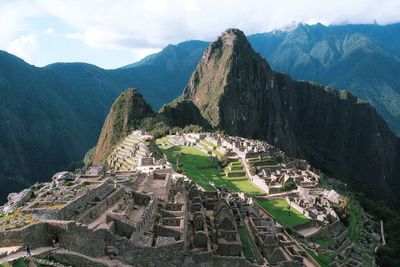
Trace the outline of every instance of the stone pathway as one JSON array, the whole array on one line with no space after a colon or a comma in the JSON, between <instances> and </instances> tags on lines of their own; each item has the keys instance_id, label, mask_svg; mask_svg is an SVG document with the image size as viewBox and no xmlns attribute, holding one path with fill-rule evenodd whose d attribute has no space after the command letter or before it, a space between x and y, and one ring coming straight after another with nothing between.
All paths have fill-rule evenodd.
<instances>
[{"instance_id":1,"label":"stone pathway","mask_svg":"<svg viewBox=\"0 0 400 267\"><path fill-rule=\"evenodd\" d=\"M36 257L45 253L49 253L54 252L56 255L57 253L64 254L68 254L75 255L103 266L122 267L126 267L130 266L123 263L115 259L112 260L106 257L98 258L92 258L80 253L76 252L67 249L61 248L45 247L36 248L31 250L32 256L28 257L25 251L16 252L9 255L0 259L0 263L11 262L18 259L23 258L31 259L28 266L35 266L33 262L38 262L38 263L50 266L61 267L69 267L65 265L45 259L38 258Z\"/></svg>"},{"instance_id":2,"label":"stone pathway","mask_svg":"<svg viewBox=\"0 0 400 267\"><path fill-rule=\"evenodd\" d=\"M0 263L9 262L11 262L17 259L26 257L31 258L29 257L28 257L26 252L25 250L23 251L12 253L6 257L0 258ZM40 255L44 253L52 251L57 249L58 248L50 247L38 247L40 248L31 249L31 253L33 257L34 256Z\"/></svg>"}]
</instances>

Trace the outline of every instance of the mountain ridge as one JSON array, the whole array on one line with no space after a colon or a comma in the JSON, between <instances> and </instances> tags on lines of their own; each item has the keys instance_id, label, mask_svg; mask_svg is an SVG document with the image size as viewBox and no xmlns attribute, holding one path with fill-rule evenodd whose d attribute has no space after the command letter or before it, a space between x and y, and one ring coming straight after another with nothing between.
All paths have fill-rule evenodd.
<instances>
[{"instance_id":1,"label":"mountain ridge","mask_svg":"<svg viewBox=\"0 0 400 267\"><path fill-rule=\"evenodd\" d=\"M206 120L217 129L224 130L227 134L266 140L292 155L305 158L328 174L344 179L354 187L360 187L363 192L377 198L385 197L382 192L387 193L388 200L395 200L395 189L390 187L398 184L399 139L392 133L387 125L370 104L344 91L339 91L310 82L296 81L285 74L273 72L267 63L253 50L242 32L230 29L222 34L218 39L209 46L191 78L180 99L193 102Z\"/></svg>"}]
</instances>

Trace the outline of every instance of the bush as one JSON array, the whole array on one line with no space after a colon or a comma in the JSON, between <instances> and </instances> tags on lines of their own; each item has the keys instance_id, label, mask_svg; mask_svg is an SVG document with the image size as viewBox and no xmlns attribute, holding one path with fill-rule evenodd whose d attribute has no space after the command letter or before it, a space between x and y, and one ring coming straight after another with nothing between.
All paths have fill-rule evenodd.
<instances>
[{"instance_id":1,"label":"bush","mask_svg":"<svg viewBox=\"0 0 400 267\"><path fill-rule=\"evenodd\" d=\"M65 181L64 184L64 186L70 186L74 185L74 182L72 181Z\"/></svg>"},{"instance_id":2,"label":"bush","mask_svg":"<svg viewBox=\"0 0 400 267\"><path fill-rule=\"evenodd\" d=\"M285 191L289 191L293 190L297 188L297 185L294 183L296 182L290 181L288 182L287 182L283 185L282 190Z\"/></svg>"},{"instance_id":3,"label":"bush","mask_svg":"<svg viewBox=\"0 0 400 267\"><path fill-rule=\"evenodd\" d=\"M202 126L190 124L190 125L187 126L182 129L182 132L185 133L189 133L193 132L195 133L204 132L204 128Z\"/></svg>"}]
</instances>

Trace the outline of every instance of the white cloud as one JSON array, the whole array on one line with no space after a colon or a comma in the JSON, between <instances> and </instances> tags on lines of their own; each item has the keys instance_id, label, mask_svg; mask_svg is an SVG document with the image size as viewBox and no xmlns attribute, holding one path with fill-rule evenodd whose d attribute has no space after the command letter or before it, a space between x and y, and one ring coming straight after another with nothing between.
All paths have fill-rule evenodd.
<instances>
[{"instance_id":1,"label":"white cloud","mask_svg":"<svg viewBox=\"0 0 400 267\"><path fill-rule=\"evenodd\" d=\"M45 31L44 29L44 34L49 35L53 35L55 33L55 29L52 27L47 28Z\"/></svg>"},{"instance_id":2,"label":"white cloud","mask_svg":"<svg viewBox=\"0 0 400 267\"><path fill-rule=\"evenodd\" d=\"M28 35L24 35L10 42L7 51L17 56L22 58L27 61L33 61L39 49L39 43L35 34L28 34Z\"/></svg>"},{"instance_id":3,"label":"white cloud","mask_svg":"<svg viewBox=\"0 0 400 267\"><path fill-rule=\"evenodd\" d=\"M388 23L398 21L400 17L400 1L394 0L379 1L373 0L338 0L334 1L308 0L301 1L295 0L268 1L240 0L235 1L231 0L176 0L164 1L148 0L142 1L120 0L90 0L81 1L75 0L68 1L58 0L41 0L40 3L54 16L73 26L76 30L74 36L84 41L87 45L98 48L141 48L160 47L170 43L174 43L189 39L214 39L220 32L230 27L237 27L243 29L247 34L266 31L286 26L294 21L310 23L322 22L326 24L347 22L360 23L371 23L376 20L380 23Z\"/></svg>"},{"instance_id":4,"label":"white cloud","mask_svg":"<svg viewBox=\"0 0 400 267\"><path fill-rule=\"evenodd\" d=\"M34 1L24 0L10 1L4 0L6 1L0 1L0 27L1 31L0 38L0 47L4 47L8 45L10 41L14 39L19 35L24 32L30 27L29 23L29 19L34 18L40 16L44 14L44 9L41 5Z\"/></svg>"},{"instance_id":5,"label":"white cloud","mask_svg":"<svg viewBox=\"0 0 400 267\"><path fill-rule=\"evenodd\" d=\"M285 27L294 22L336 24L348 22L353 23L372 23L376 21L381 24L385 24L400 21L400 1L396 0L334 0L266 0L262 1L258 0L154 0L84 0L0 0L0 28L2 33L0 37L0 48L6 48L10 42L32 32L40 38L47 38L43 46L58 38L55 42L73 42L77 45L74 49L85 47L85 54L88 48L93 48L97 51L115 51L119 53L126 51L131 55L144 54L144 51L152 51L163 47L170 43L176 43L191 39L213 40L224 30L231 27L236 27L241 29L247 34L262 32ZM38 20L32 23L32 19L42 19L44 25L35 25ZM63 54L64 45L59 45L59 54ZM54 31L53 27L57 28L57 34L50 34ZM45 50L39 52L43 55L47 55Z\"/></svg>"}]
</instances>

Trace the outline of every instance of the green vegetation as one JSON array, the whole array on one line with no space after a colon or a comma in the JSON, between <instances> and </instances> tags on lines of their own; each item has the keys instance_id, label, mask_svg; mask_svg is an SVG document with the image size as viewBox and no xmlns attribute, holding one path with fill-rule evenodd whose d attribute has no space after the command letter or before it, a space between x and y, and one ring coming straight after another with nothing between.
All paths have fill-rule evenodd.
<instances>
[{"instance_id":1,"label":"green vegetation","mask_svg":"<svg viewBox=\"0 0 400 267\"><path fill-rule=\"evenodd\" d=\"M282 191L290 191L296 189L297 187L296 183L292 181L289 181L285 183L282 188Z\"/></svg>"},{"instance_id":2,"label":"green vegetation","mask_svg":"<svg viewBox=\"0 0 400 267\"><path fill-rule=\"evenodd\" d=\"M266 193L248 180L243 180L241 181L230 181L231 183L236 189L235 191L239 191L247 193L251 195L261 195Z\"/></svg>"},{"instance_id":3,"label":"green vegetation","mask_svg":"<svg viewBox=\"0 0 400 267\"><path fill-rule=\"evenodd\" d=\"M329 267L333 265L331 265L331 261L329 257L330 256L321 253L319 254L310 249L305 246L302 246L305 251L316 261L317 261L320 266L323 267Z\"/></svg>"},{"instance_id":4,"label":"green vegetation","mask_svg":"<svg viewBox=\"0 0 400 267\"><path fill-rule=\"evenodd\" d=\"M350 240L351 240L356 243L358 242L361 229L359 228L361 227L360 222L361 218L364 213L364 212L362 208L356 200L352 199L349 203L348 205L349 209L349 214L347 220L349 235Z\"/></svg>"},{"instance_id":5,"label":"green vegetation","mask_svg":"<svg viewBox=\"0 0 400 267\"><path fill-rule=\"evenodd\" d=\"M293 208L291 208L289 213L289 204L283 199L272 200L260 199L256 199L257 203L263 208L269 212L277 221L281 225L286 228L291 228L295 226L300 225L309 221L309 219L305 216Z\"/></svg>"},{"instance_id":6,"label":"green vegetation","mask_svg":"<svg viewBox=\"0 0 400 267\"><path fill-rule=\"evenodd\" d=\"M334 239L330 237L320 237L312 241L315 243L323 246L328 246L334 242Z\"/></svg>"},{"instance_id":7,"label":"green vegetation","mask_svg":"<svg viewBox=\"0 0 400 267\"><path fill-rule=\"evenodd\" d=\"M247 180L233 181L224 180L222 172L209 156L195 148L186 146L176 147L171 147L167 148L160 146L161 151L167 156L169 162L172 164L175 171L179 170L181 168L187 176L207 191L214 191L215 189L212 185L226 188L232 191L239 192L239 191L251 194L264 194L264 192ZM163 141L157 141L158 145Z\"/></svg>"},{"instance_id":8,"label":"green vegetation","mask_svg":"<svg viewBox=\"0 0 400 267\"><path fill-rule=\"evenodd\" d=\"M250 261L249 262L261 264L265 261L259 250L247 227L246 227L244 223L244 226L238 228L238 232L239 234L243 252L245 256L246 260Z\"/></svg>"},{"instance_id":9,"label":"green vegetation","mask_svg":"<svg viewBox=\"0 0 400 267\"><path fill-rule=\"evenodd\" d=\"M65 181L64 184L64 186L70 186L74 185L74 181Z\"/></svg>"},{"instance_id":10,"label":"green vegetation","mask_svg":"<svg viewBox=\"0 0 400 267\"><path fill-rule=\"evenodd\" d=\"M254 255L252 249L250 245L249 237L247 232L245 228L243 227L239 227L238 230L242 247L243 252L245 257L248 261L253 263L254 261Z\"/></svg>"},{"instance_id":11,"label":"green vegetation","mask_svg":"<svg viewBox=\"0 0 400 267\"><path fill-rule=\"evenodd\" d=\"M168 134L170 130L170 127L165 123L154 117L148 117L143 119L138 128L143 130L147 132L157 138L164 136Z\"/></svg>"},{"instance_id":12,"label":"green vegetation","mask_svg":"<svg viewBox=\"0 0 400 267\"><path fill-rule=\"evenodd\" d=\"M275 160L271 158L267 158L263 157L264 158L249 158L247 159L251 167L262 166L278 165L277 164L277 162Z\"/></svg>"}]
</instances>

